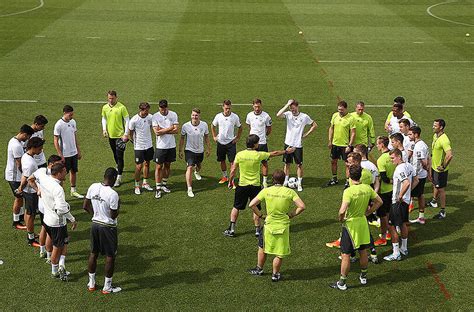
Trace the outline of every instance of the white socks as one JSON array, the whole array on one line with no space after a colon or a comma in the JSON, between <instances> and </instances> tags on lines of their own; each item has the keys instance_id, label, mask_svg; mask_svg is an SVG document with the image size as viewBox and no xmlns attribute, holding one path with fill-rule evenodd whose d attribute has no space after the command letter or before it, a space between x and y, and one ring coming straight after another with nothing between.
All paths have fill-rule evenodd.
<instances>
[{"instance_id":1,"label":"white socks","mask_svg":"<svg viewBox=\"0 0 474 312\"><path fill-rule=\"evenodd\" d=\"M407 247L407 240L409 239L403 239L402 237L401 242L402 242L401 246L401 249L405 250L409 249Z\"/></svg>"},{"instance_id":2,"label":"white socks","mask_svg":"<svg viewBox=\"0 0 474 312\"><path fill-rule=\"evenodd\" d=\"M62 255L61 254L59 261L59 266L65 267L65 262L66 256Z\"/></svg>"},{"instance_id":3,"label":"white socks","mask_svg":"<svg viewBox=\"0 0 474 312\"><path fill-rule=\"evenodd\" d=\"M392 243L393 249L393 254L396 256L400 255L399 247L399 243Z\"/></svg>"}]
</instances>

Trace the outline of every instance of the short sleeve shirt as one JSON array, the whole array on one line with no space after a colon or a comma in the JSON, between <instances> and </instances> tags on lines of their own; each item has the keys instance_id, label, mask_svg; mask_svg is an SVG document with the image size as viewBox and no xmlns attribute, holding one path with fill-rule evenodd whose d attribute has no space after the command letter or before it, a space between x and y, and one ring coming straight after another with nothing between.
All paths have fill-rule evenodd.
<instances>
[{"instance_id":1,"label":"short sleeve shirt","mask_svg":"<svg viewBox=\"0 0 474 312\"><path fill-rule=\"evenodd\" d=\"M361 163L361 167L370 171L371 175L371 184L374 184L379 175L379 172L376 165L370 161L368 160L362 160Z\"/></svg>"},{"instance_id":2,"label":"short sleeve shirt","mask_svg":"<svg viewBox=\"0 0 474 312\"><path fill-rule=\"evenodd\" d=\"M23 144L15 136L9 140L7 151L7 163L5 169L5 180L13 182L21 182L21 172L17 166L15 160L19 159L23 156L24 152Z\"/></svg>"},{"instance_id":3,"label":"short sleeve shirt","mask_svg":"<svg viewBox=\"0 0 474 312\"><path fill-rule=\"evenodd\" d=\"M293 202L300 198L294 190L283 186L271 186L260 191L257 197L261 202L265 202L266 208L267 213L266 224L281 225L285 225L290 223L288 215L293 206Z\"/></svg>"},{"instance_id":4,"label":"short sleeve shirt","mask_svg":"<svg viewBox=\"0 0 474 312\"><path fill-rule=\"evenodd\" d=\"M237 153L234 162L239 165L240 170L239 185L242 186L252 185L256 186L260 186L260 169L261 161L266 160L270 157L270 153L266 152L262 152L254 150L244 150Z\"/></svg>"},{"instance_id":5,"label":"short sleeve shirt","mask_svg":"<svg viewBox=\"0 0 474 312\"><path fill-rule=\"evenodd\" d=\"M432 168L433 170L438 171L438 166L441 166L444 162L446 154L447 151L451 150L451 143L448 137L444 132L441 136L437 137L436 133L433 135L432 148ZM445 171L447 171L449 166L445 168Z\"/></svg>"},{"instance_id":6,"label":"short sleeve shirt","mask_svg":"<svg viewBox=\"0 0 474 312\"><path fill-rule=\"evenodd\" d=\"M393 174L395 170L396 166L393 164L391 160L388 152L383 152L380 156L377 161L377 166L380 174L384 171L389 179L393 179ZM386 193L391 192L393 188L393 184L389 183L385 183L382 179L380 187L380 193L382 194Z\"/></svg>"},{"instance_id":7,"label":"short sleeve shirt","mask_svg":"<svg viewBox=\"0 0 474 312\"><path fill-rule=\"evenodd\" d=\"M258 115L256 115L254 111L248 113L246 118L246 122L250 127L250 134L256 134L259 138L259 144L265 144L267 143L266 132L266 128L271 126L272 124L272 120L268 113L267 113L263 111Z\"/></svg>"},{"instance_id":8,"label":"short sleeve shirt","mask_svg":"<svg viewBox=\"0 0 474 312\"><path fill-rule=\"evenodd\" d=\"M159 111L153 115L152 123L153 127L165 128L169 128L173 125L178 125L178 117L176 113L172 111L168 110L167 115L162 115ZM156 148L161 149L170 149L176 147L176 143L174 134L165 134L157 136L156 141Z\"/></svg>"},{"instance_id":9,"label":"short sleeve shirt","mask_svg":"<svg viewBox=\"0 0 474 312\"><path fill-rule=\"evenodd\" d=\"M287 122L285 141L286 145L297 148L302 148L302 138L305 126L310 125L314 122L307 114L300 112L295 116L291 111L287 111L283 114Z\"/></svg>"},{"instance_id":10,"label":"short sleeve shirt","mask_svg":"<svg viewBox=\"0 0 474 312\"><path fill-rule=\"evenodd\" d=\"M37 164L33 156L32 156L27 153L24 153L21 159L22 175L27 179L34 174L34 172L39 169L38 168ZM25 189L24 187L24 192L29 193L37 193L34 189L30 187L28 183L27 183Z\"/></svg>"},{"instance_id":11,"label":"short sleeve shirt","mask_svg":"<svg viewBox=\"0 0 474 312\"><path fill-rule=\"evenodd\" d=\"M151 128L152 126L152 119L153 115L149 113L146 117L141 117L138 113L131 118L129 125L129 130L133 130L134 132L133 142L135 150L146 150L152 147L153 145Z\"/></svg>"},{"instance_id":12,"label":"short sleeve shirt","mask_svg":"<svg viewBox=\"0 0 474 312\"><path fill-rule=\"evenodd\" d=\"M38 166L45 164L47 163L46 158L44 153L43 150L40 154L36 155L33 156ZM40 131L35 131L31 138L36 137L40 137L38 138L44 139L44 131L42 130L38 130Z\"/></svg>"},{"instance_id":13,"label":"short sleeve shirt","mask_svg":"<svg viewBox=\"0 0 474 312\"><path fill-rule=\"evenodd\" d=\"M360 115L355 112L350 113L354 119L355 126L356 130L356 134L355 138L354 145L363 144L367 146L371 143L374 144L375 142L375 131L372 117L368 114L364 112Z\"/></svg>"},{"instance_id":14,"label":"short sleeve shirt","mask_svg":"<svg viewBox=\"0 0 474 312\"><path fill-rule=\"evenodd\" d=\"M369 185L363 184L358 184L348 187L343 193L343 202L349 203L349 207L346 212L346 219L356 218L361 217L365 217L365 214L368 207L369 201L374 199L378 196L373 189Z\"/></svg>"},{"instance_id":15,"label":"short sleeve shirt","mask_svg":"<svg viewBox=\"0 0 474 312\"><path fill-rule=\"evenodd\" d=\"M345 147L349 145L350 140L350 136L351 130L356 128L355 121L351 114L347 114L341 117L339 113L337 112L332 115L331 121L331 127L332 125L334 130L333 133L333 137L332 144L336 146Z\"/></svg>"},{"instance_id":16,"label":"short sleeve shirt","mask_svg":"<svg viewBox=\"0 0 474 312\"><path fill-rule=\"evenodd\" d=\"M206 122L202 121L197 125L193 125L191 121L189 121L182 126L181 131L181 135L186 137L186 145L185 149L194 153L204 153L204 136L209 134L209 130L208 126Z\"/></svg>"},{"instance_id":17,"label":"short sleeve shirt","mask_svg":"<svg viewBox=\"0 0 474 312\"><path fill-rule=\"evenodd\" d=\"M89 188L86 195L87 199L91 200L92 205L94 214L93 215L92 221L98 223L115 226L117 225L117 220L111 218L111 210L117 210L119 205L119 197L118 193L109 186L106 186L101 183L93 183Z\"/></svg>"},{"instance_id":18,"label":"short sleeve shirt","mask_svg":"<svg viewBox=\"0 0 474 312\"><path fill-rule=\"evenodd\" d=\"M77 129L76 123L74 119L72 119L68 122L67 122L60 118L55 125L54 130L54 135L59 137L59 142L60 148L64 157L70 157L74 156L78 153L76 144L76 140L75 136Z\"/></svg>"},{"instance_id":19,"label":"short sleeve shirt","mask_svg":"<svg viewBox=\"0 0 474 312\"><path fill-rule=\"evenodd\" d=\"M413 153L412 157L410 162L415 169L417 173L417 176L421 179L426 178L428 174L427 170L424 169L422 165L422 161L427 160L429 155L429 152L428 147L424 141L420 140L414 144Z\"/></svg>"},{"instance_id":20,"label":"short sleeve shirt","mask_svg":"<svg viewBox=\"0 0 474 312\"><path fill-rule=\"evenodd\" d=\"M235 138L234 129L235 127L240 128L241 124L239 117L235 113L231 112L230 116L226 116L222 113L218 113L214 118L212 124L214 127L218 127L217 143L224 145L231 143Z\"/></svg>"},{"instance_id":21,"label":"short sleeve shirt","mask_svg":"<svg viewBox=\"0 0 474 312\"><path fill-rule=\"evenodd\" d=\"M399 164L396 168L394 172L393 179L393 186L392 203L396 203L398 199L399 195L401 191L402 183L406 180L408 180L410 184L402 199L405 203L409 204L411 199L411 186L414 176L416 176L416 172L412 165L408 163L404 162L404 163Z\"/></svg>"},{"instance_id":22,"label":"short sleeve shirt","mask_svg":"<svg viewBox=\"0 0 474 312\"><path fill-rule=\"evenodd\" d=\"M118 102L113 106L108 105L110 104L105 104L102 108L102 117L106 119L107 129L108 134L109 138L115 139L122 137L125 133L125 128L124 119L130 117L128 112L126 106L119 102Z\"/></svg>"}]
</instances>

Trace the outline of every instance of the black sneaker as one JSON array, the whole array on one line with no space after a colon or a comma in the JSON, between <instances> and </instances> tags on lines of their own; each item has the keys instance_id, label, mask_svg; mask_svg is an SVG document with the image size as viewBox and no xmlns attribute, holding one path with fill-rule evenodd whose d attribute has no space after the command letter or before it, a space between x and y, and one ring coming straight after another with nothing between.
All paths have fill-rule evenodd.
<instances>
[{"instance_id":1,"label":"black sneaker","mask_svg":"<svg viewBox=\"0 0 474 312\"><path fill-rule=\"evenodd\" d=\"M437 220L445 219L446 217L446 212L443 210L441 210L438 214L433 217L433 219L439 219Z\"/></svg>"},{"instance_id":2,"label":"black sneaker","mask_svg":"<svg viewBox=\"0 0 474 312\"><path fill-rule=\"evenodd\" d=\"M335 283L328 285L332 288L337 289L343 291L347 290L347 284L343 283L345 284L340 284L339 281L335 282Z\"/></svg>"},{"instance_id":3,"label":"black sneaker","mask_svg":"<svg viewBox=\"0 0 474 312\"><path fill-rule=\"evenodd\" d=\"M260 276L264 274L263 268L261 268L257 266L256 267L248 270L248 272L252 275Z\"/></svg>"},{"instance_id":4,"label":"black sneaker","mask_svg":"<svg viewBox=\"0 0 474 312\"><path fill-rule=\"evenodd\" d=\"M278 273L273 273L272 276L272 282L277 282L281 280L281 275L278 271Z\"/></svg>"},{"instance_id":5,"label":"black sneaker","mask_svg":"<svg viewBox=\"0 0 474 312\"><path fill-rule=\"evenodd\" d=\"M433 199L427 204L433 208L438 208L437 200L435 198L431 198Z\"/></svg>"},{"instance_id":6,"label":"black sneaker","mask_svg":"<svg viewBox=\"0 0 474 312\"><path fill-rule=\"evenodd\" d=\"M258 238L261 234L261 229L259 228L260 229L256 229L255 233L255 237L257 237Z\"/></svg>"},{"instance_id":7,"label":"black sneaker","mask_svg":"<svg viewBox=\"0 0 474 312\"><path fill-rule=\"evenodd\" d=\"M231 237L235 237L235 232L230 230L231 229L227 229L223 232L224 236Z\"/></svg>"},{"instance_id":8,"label":"black sneaker","mask_svg":"<svg viewBox=\"0 0 474 312\"><path fill-rule=\"evenodd\" d=\"M344 189L347 189L350 185L348 181L346 181L344 185Z\"/></svg>"},{"instance_id":9,"label":"black sneaker","mask_svg":"<svg viewBox=\"0 0 474 312\"><path fill-rule=\"evenodd\" d=\"M326 185L327 187L332 186L334 186L338 184L339 182L338 180L333 178L334 179L329 180L329 181Z\"/></svg>"},{"instance_id":10,"label":"black sneaker","mask_svg":"<svg viewBox=\"0 0 474 312\"><path fill-rule=\"evenodd\" d=\"M12 227L15 229L20 230L25 230L27 229L26 225L25 225L20 221L15 221L12 223Z\"/></svg>"}]
</instances>

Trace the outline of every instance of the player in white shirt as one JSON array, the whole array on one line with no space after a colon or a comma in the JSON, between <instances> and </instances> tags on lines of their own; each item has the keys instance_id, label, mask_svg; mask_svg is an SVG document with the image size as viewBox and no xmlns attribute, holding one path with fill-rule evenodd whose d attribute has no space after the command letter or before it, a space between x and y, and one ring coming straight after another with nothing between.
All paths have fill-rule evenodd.
<instances>
[{"instance_id":1,"label":"player in white shirt","mask_svg":"<svg viewBox=\"0 0 474 312\"><path fill-rule=\"evenodd\" d=\"M392 111L388 115L385 124L385 129L389 136L394 133L399 132L399 120L407 118L414 126L414 123L411 116L404 108L405 101L403 97L398 97L394 99L394 102L392 107Z\"/></svg>"},{"instance_id":2,"label":"player in white shirt","mask_svg":"<svg viewBox=\"0 0 474 312\"><path fill-rule=\"evenodd\" d=\"M113 168L107 168L104 174L104 179L102 183L94 183L89 188L84 202L83 207L89 214L93 215L92 219L91 236L91 249L88 262L88 267L89 281L87 285L89 291L94 291L96 288L96 274L97 260L99 253L106 256L105 269L105 280L102 292L103 294L118 293L122 288L112 286L112 281L118 244L117 221L120 206L119 195L112 187L114 185L118 172Z\"/></svg>"},{"instance_id":3,"label":"player in white shirt","mask_svg":"<svg viewBox=\"0 0 474 312\"><path fill-rule=\"evenodd\" d=\"M156 188L155 198L159 199L162 195L162 191L166 193L171 192L167 186L167 182L170 175L170 167L172 162L176 161L176 147L175 134L177 134L179 130L178 115L174 112L169 110L167 100L159 100L159 111L153 115L152 124L156 137L156 148L154 156L154 160L156 164L155 172Z\"/></svg>"},{"instance_id":4,"label":"player in white shirt","mask_svg":"<svg viewBox=\"0 0 474 312\"><path fill-rule=\"evenodd\" d=\"M390 136L390 141L393 149L398 149L400 150L402 154L402 158L403 162L408 162L409 160L409 155L406 149L405 150L404 142L405 138L404 137L401 133L395 133Z\"/></svg>"},{"instance_id":5,"label":"player in white shirt","mask_svg":"<svg viewBox=\"0 0 474 312\"><path fill-rule=\"evenodd\" d=\"M186 146L184 150L184 154L187 165L186 173L187 193L188 197L195 197L192 188L192 172L194 167L194 174L197 180L201 180L202 178L200 174L201 164L204 158L204 144L206 148L206 157L209 157L210 153L210 145L208 124L200 119L200 110L197 108L193 108L191 116L191 120L183 125L181 131L181 135L179 143L179 158L183 160L183 150L185 138L186 138Z\"/></svg>"},{"instance_id":6,"label":"player in white shirt","mask_svg":"<svg viewBox=\"0 0 474 312\"><path fill-rule=\"evenodd\" d=\"M404 150L406 150L408 155L408 159L411 160L412 155L413 151L413 147L414 143L411 140L409 136L409 130L412 125L410 121L407 119L401 119L399 122L399 126L400 132L403 136L403 142Z\"/></svg>"},{"instance_id":7,"label":"player in white shirt","mask_svg":"<svg viewBox=\"0 0 474 312\"><path fill-rule=\"evenodd\" d=\"M44 129L48 121L46 117L42 115L39 115L35 117L35 118L32 125L31 124L32 129L36 132L31 136L34 137L38 137L42 139L44 139ZM46 167L47 163L45 155L43 151L39 154L34 156L35 159L39 168Z\"/></svg>"},{"instance_id":8,"label":"player in white shirt","mask_svg":"<svg viewBox=\"0 0 474 312\"><path fill-rule=\"evenodd\" d=\"M134 190L135 194L140 195L140 176L143 169L143 182L141 188L149 191L153 191L153 189L148 182L150 161L153 159L154 151L153 146L152 133L153 129L152 122L153 115L149 113L150 107L149 103L145 102L139 103L139 112L131 118L129 123L130 137L133 142L135 158L135 186Z\"/></svg>"},{"instance_id":9,"label":"player in white shirt","mask_svg":"<svg viewBox=\"0 0 474 312\"><path fill-rule=\"evenodd\" d=\"M76 186L78 167L78 160L82 158L77 137L77 128L76 121L73 119L74 113L73 107L69 105L65 105L63 109L63 117L56 122L54 129L54 145L58 155L61 156L65 164L67 172L70 174L70 195L80 199L84 197L84 196L77 192Z\"/></svg>"},{"instance_id":10,"label":"player in white shirt","mask_svg":"<svg viewBox=\"0 0 474 312\"><path fill-rule=\"evenodd\" d=\"M409 131L409 137L414 144L413 147L413 154L410 162L416 171L418 178L419 182L418 183L411 193L412 198L418 198L419 217L409 222L414 223L425 224L425 220L424 211L425 207L424 188L428 176L429 164L429 149L427 145L421 138L421 128L417 126L412 126Z\"/></svg>"},{"instance_id":11,"label":"player in white shirt","mask_svg":"<svg viewBox=\"0 0 474 312\"><path fill-rule=\"evenodd\" d=\"M51 258L51 268L52 276L67 282L68 273L65 268L65 262L69 240L67 228L67 220L71 221L71 229L75 230L77 226L76 220L70 211L70 205L66 202L64 190L60 184L66 179L67 171L65 165L62 163L55 163L51 168L51 175L44 177L41 182L41 195L44 206L44 217L43 221L47 234L51 238L53 247Z\"/></svg>"},{"instance_id":12,"label":"player in white shirt","mask_svg":"<svg viewBox=\"0 0 474 312\"><path fill-rule=\"evenodd\" d=\"M36 161L34 157L42 152L44 140L38 137L29 138L26 148L26 152L21 159L22 175L20 185L18 188L18 193L22 194L25 204L25 221L27 229L27 241L29 246L35 247L39 247L39 243L35 239L34 224L34 220L38 210L38 196L36 190L29 186L28 179L38 168Z\"/></svg>"},{"instance_id":13,"label":"player in white shirt","mask_svg":"<svg viewBox=\"0 0 474 312\"><path fill-rule=\"evenodd\" d=\"M367 146L363 144L358 144L354 146L354 152L358 153L361 155L362 159L360 165L363 169L366 169L370 171L372 175L372 183L374 190L378 193L380 188L379 173L377 166L369 160L367 159L367 155L369 151Z\"/></svg>"},{"instance_id":14,"label":"player in white shirt","mask_svg":"<svg viewBox=\"0 0 474 312\"><path fill-rule=\"evenodd\" d=\"M408 253L407 241L408 239L408 228L409 218L408 220L409 213L408 211L411 198L411 191L418 183L418 177L416 176L416 172L412 165L402 160L402 152L396 148L389 152L392 163L397 166L393 175L393 182L392 205L389 214L389 227L393 249L393 253L385 257L384 260L389 261L401 261L401 254L407 257ZM399 246L399 236L396 229L397 225L400 229L401 233L401 246Z\"/></svg>"},{"instance_id":15,"label":"player in white shirt","mask_svg":"<svg viewBox=\"0 0 474 312\"><path fill-rule=\"evenodd\" d=\"M19 220L22 213L23 199L22 195L17 191L21 180L21 158L24 153L24 148L23 144L33 135L34 131L29 125L24 124L20 129L19 133L9 140L7 151L7 162L5 168L5 179L8 183L14 196L13 207L12 206L13 220L12 227L21 230L26 230L26 226Z\"/></svg>"},{"instance_id":16,"label":"player in white shirt","mask_svg":"<svg viewBox=\"0 0 474 312\"><path fill-rule=\"evenodd\" d=\"M299 104L295 99L291 99L277 112L277 117L286 119L287 126L286 128L285 145L284 149L290 147L294 147L295 149L294 153L290 154L285 154L283 157L285 177L284 187L286 185L287 187L290 173L290 167L291 163L295 162L297 167L297 178L298 176L297 190L302 192L303 166L303 150L302 141L317 128L317 124L306 114L299 111ZM304 131L306 125L311 126L305 134Z\"/></svg>"},{"instance_id":17,"label":"player in white shirt","mask_svg":"<svg viewBox=\"0 0 474 312\"><path fill-rule=\"evenodd\" d=\"M263 151L267 152L269 151L267 143L267 136L270 135L272 128L272 120L268 113L262 110L262 103L260 99L253 99L253 111L248 113L246 119L246 124L249 126L250 130L249 134L256 134L260 138L259 145L257 151ZM262 161L262 183L263 187L267 187L268 165L268 161Z\"/></svg>"},{"instance_id":18,"label":"player in white shirt","mask_svg":"<svg viewBox=\"0 0 474 312\"><path fill-rule=\"evenodd\" d=\"M231 100L224 100L222 107L223 112L216 115L212 121L211 128L213 139L217 144L216 152L217 156L217 161L220 162L220 166L222 174L219 184L223 184L228 182L226 159L226 155L229 162L230 169L232 167L236 154L236 145L240 138L241 137L242 129L239 116L232 112L231 111ZM235 135L235 128L238 128L237 135ZM218 132L216 131L216 127L218 127Z\"/></svg>"}]
</instances>

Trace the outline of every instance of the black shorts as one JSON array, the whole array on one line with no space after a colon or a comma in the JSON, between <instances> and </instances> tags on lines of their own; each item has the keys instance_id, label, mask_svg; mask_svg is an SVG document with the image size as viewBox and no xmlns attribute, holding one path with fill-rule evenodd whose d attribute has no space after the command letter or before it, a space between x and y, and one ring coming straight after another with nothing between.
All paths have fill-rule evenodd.
<instances>
[{"instance_id":1,"label":"black shorts","mask_svg":"<svg viewBox=\"0 0 474 312\"><path fill-rule=\"evenodd\" d=\"M268 145L266 144L259 144L257 150L258 151L268 152L269 151L268 149ZM264 160L260 163L265 164L266 164L268 160Z\"/></svg>"},{"instance_id":2,"label":"black shorts","mask_svg":"<svg viewBox=\"0 0 474 312\"><path fill-rule=\"evenodd\" d=\"M236 154L236 144L235 144L231 142L227 144L224 145L217 142L217 148L216 152L217 156L217 161L220 162L225 161L227 155L227 158L230 163L234 162L234 161Z\"/></svg>"},{"instance_id":3,"label":"black shorts","mask_svg":"<svg viewBox=\"0 0 474 312\"><path fill-rule=\"evenodd\" d=\"M300 148L296 148L294 152L290 154L284 154L283 157L283 162L286 164L290 164L294 162L294 163L299 165L303 163L303 149L302 147ZM285 151L289 146L285 144L284 147Z\"/></svg>"},{"instance_id":4,"label":"black shorts","mask_svg":"<svg viewBox=\"0 0 474 312\"><path fill-rule=\"evenodd\" d=\"M424 194L424 190L426 179L427 178L421 178L423 179L419 179L419 181L417 185L411 192L411 196L414 197L418 198Z\"/></svg>"},{"instance_id":5,"label":"black shorts","mask_svg":"<svg viewBox=\"0 0 474 312\"><path fill-rule=\"evenodd\" d=\"M383 203L382 204L376 212L377 216L380 218L384 217L389 213L392 203L392 192L389 192L385 193L379 194L381 198Z\"/></svg>"},{"instance_id":6,"label":"black shorts","mask_svg":"<svg viewBox=\"0 0 474 312\"><path fill-rule=\"evenodd\" d=\"M44 221L44 213L43 213L40 211L38 211L39 216L40 220L40 224L43 226L47 226L45 225L43 219Z\"/></svg>"},{"instance_id":7,"label":"black shorts","mask_svg":"<svg viewBox=\"0 0 474 312\"><path fill-rule=\"evenodd\" d=\"M409 204L406 203L402 201L403 202L399 202L392 204L389 214L389 224L393 226L398 226L400 227L405 223L409 222Z\"/></svg>"},{"instance_id":8,"label":"black shorts","mask_svg":"<svg viewBox=\"0 0 474 312\"><path fill-rule=\"evenodd\" d=\"M239 210L244 210L249 200L251 200L255 198L261 190L261 186L248 185L246 186L237 186L236 191L235 189L234 204L234 208L238 209ZM258 205L259 210L261 209L261 205Z\"/></svg>"},{"instance_id":9,"label":"black shorts","mask_svg":"<svg viewBox=\"0 0 474 312\"><path fill-rule=\"evenodd\" d=\"M161 149L157 148L156 147L154 157L154 161L158 164L168 163L175 162L176 160L176 148L165 149Z\"/></svg>"},{"instance_id":10,"label":"black shorts","mask_svg":"<svg viewBox=\"0 0 474 312\"><path fill-rule=\"evenodd\" d=\"M258 237L258 247L263 249L264 247L264 227L262 226L259 233L260 233Z\"/></svg>"},{"instance_id":11,"label":"black shorts","mask_svg":"<svg viewBox=\"0 0 474 312\"><path fill-rule=\"evenodd\" d=\"M187 150L185 150L185 159L188 167L189 166L193 166L201 164L204 158L204 153L195 153L191 151Z\"/></svg>"},{"instance_id":12,"label":"black shorts","mask_svg":"<svg viewBox=\"0 0 474 312\"><path fill-rule=\"evenodd\" d=\"M359 246L359 248L355 249L352 240L348 231L345 227L342 227L342 230L340 244L340 249L342 254L354 254L356 249L357 250L363 250L369 248L369 244L364 244Z\"/></svg>"},{"instance_id":13,"label":"black shorts","mask_svg":"<svg viewBox=\"0 0 474 312\"><path fill-rule=\"evenodd\" d=\"M52 241L53 246L56 247L60 248L67 244L68 244L69 240L68 232L67 230L67 226L53 227L52 227L45 225L45 228L47 233L50 237Z\"/></svg>"},{"instance_id":14,"label":"black shorts","mask_svg":"<svg viewBox=\"0 0 474 312\"><path fill-rule=\"evenodd\" d=\"M348 160L347 159L347 155L350 154L345 152L346 147L333 145L332 146L330 154L331 159L341 159L344 161Z\"/></svg>"},{"instance_id":15,"label":"black shorts","mask_svg":"<svg viewBox=\"0 0 474 312\"><path fill-rule=\"evenodd\" d=\"M150 149L144 150L134 150L135 158L135 163L138 164L142 164L142 163L151 161L154 157L154 151L153 147L148 148Z\"/></svg>"},{"instance_id":16,"label":"black shorts","mask_svg":"<svg viewBox=\"0 0 474 312\"><path fill-rule=\"evenodd\" d=\"M445 188L447 185L448 175L448 171L438 172L436 172L433 168L432 170L432 182L435 188Z\"/></svg>"},{"instance_id":17,"label":"black shorts","mask_svg":"<svg viewBox=\"0 0 474 312\"><path fill-rule=\"evenodd\" d=\"M37 214L38 210L38 195L35 193L29 193L23 192L23 196L25 203L25 211L27 215L31 215L34 216Z\"/></svg>"},{"instance_id":18,"label":"black shorts","mask_svg":"<svg viewBox=\"0 0 474 312\"><path fill-rule=\"evenodd\" d=\"M117 252L118 242L117 227L103 225L93 222L91 228L91 253L97 254L99 253L106 256L111 257L115 257Z\"/></svg>"},{"instance_id":19,"label":"black shorts","mask_svg":"<svg viewBox=\"0 0 474 312\"><path fill-rule=\"evenodd\" d=\"M66 170L69 174L70 171L74 172L78 172L78 158L77 153L76 155L69 157L65 157L65 164Z\"/></svg>"},{"instance_id":20,"label":"black shorts","mask_svg":"<svg viewBox=\"0 0 474 312\"><path fill-rule=\"evenodd\" d=\"M23 198L21 194L17 194L15 191L17 190L20 185L20 182L12 181L6 181L8 182L14 196L18 198Z\"/></svg>"}]
</instances>

